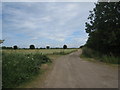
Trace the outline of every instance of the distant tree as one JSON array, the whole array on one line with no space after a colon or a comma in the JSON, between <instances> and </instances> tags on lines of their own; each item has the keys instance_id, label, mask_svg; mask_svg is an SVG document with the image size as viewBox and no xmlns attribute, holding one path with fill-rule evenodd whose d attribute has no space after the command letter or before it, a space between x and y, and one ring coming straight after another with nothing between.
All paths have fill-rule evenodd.
<instances>
[{"instance_id":1,"label":"distant tree","mask_svg":"<svg viewBox=\"0 0 120 90\"><path fill-rule=\"evenodd\" d=\"M27 48L23 48L21 49L25 49Z\"/></svg>"},{"instance_id":2,"label":"distant tree","mask_svg":"<svg viewBox=\"0 0 120 90\"><path fill-rule=\"evenodd\" d=\"M2 46L2 49L12 49L14 48L10 47Z\"/></svg>"},{"instance_id":3,"label":"distant tree","mask_svg":"<svg viewBox=\"0 0 120 90\"><path fill-rule=\"evenodd\" d=\"M35 46L34 45L30 45L30 49L35 49Z\"/></svg>"},{"instance_id":4,"label":"distant tree","mask_svg":"<svg viewBox=\"0 0 120 90\"><path fill-rule=\"evenodd\" d=\"M63 49L67 49L67 45L63 45Z\"/></svg>"},{"instance_id":5,"label":"distant tree","mask_svg":"<svg viewBox=\"0 0 120 90\"><path fill-rule=\"evenodd\" d=\"M6 46L2 46L2 49L6 49Z\"/></svg>"},{"instance_id":6,"label":"distant tree","mask_svg":"<svg viewBox=\"0 0 120 90\"><path fill-rule=\"evenodd\" d=\"M50 49L50 46L46 46L47 49Z\"/></svg>"},{"instance_id":7,"label":"distant tree","mask_svg":"<svg viewBox=\"0 0 120 90\"><path fill-rule=\"evenodd\" d=\"M16 45L12 47L15 49L18 49L17 45Z\"/></svg>"}]
</instances>

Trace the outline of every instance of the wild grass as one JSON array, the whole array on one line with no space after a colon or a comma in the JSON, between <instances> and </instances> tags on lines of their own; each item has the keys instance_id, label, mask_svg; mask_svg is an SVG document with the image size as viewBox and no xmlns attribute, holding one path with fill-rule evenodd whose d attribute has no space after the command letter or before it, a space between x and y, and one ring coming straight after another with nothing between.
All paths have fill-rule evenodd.
<instances>
[{"instance_id":1,"label":"wild grass","mask_svg":"<svg viewBox=\"0 0 120 90\"><path fill-rule=\"evenodd\" d=\"M78 49L72 50L67 51L67 49L59 52L53 52L54 55L65 55L76 51Z\"/></svg>"},{"instance_id":2,"label":"wild grass","mask_svg":"<svg viewBox=\"0 0 120 90\"><path fill-rule=\"evenodd\" d=\"M117 57L111 54L111 55L102 54L102 53L96 51L86 47L82 48L82 55L81 56L89 58L94 58L96 60L107 63L116 64L120 64L120 57Z\"/></svg>"},{"instance_id":3,"label":"wild grass","mask_svg":"<svg viewBox=\"0 0 120 90\"><path fill-rule=\"evenodd\" d=\"M9 50L5 49L7 50L4 49L1 51L5 51L7 53L15 52L16 53L28 53L26 54L30 53L28 54L32 53L36 53L37 52L38 53L47 54L60 53L60 52L69 53L76 50L77 49L32 49L34 50L28 49L27 50L21 49L13 50Z\"/></svg>"},{"instance_id":4,"label":"wild grass","mask_svg":"<svg viewBox=\"0 0 120 90\"><path fill-rule=\"evenodd\" d=\"M11 88L19 86L20 84L26 82L28 80L32 79L32 77L38 74L39 72L40 74L40 67L42 63L44 63L51 62L51 61L47 56L43 55L40 53L29 54L19 53L13 53L15 52L9 53L3 52L2 55L2 82L3 88Z\"/></svg>"}]
</instances>

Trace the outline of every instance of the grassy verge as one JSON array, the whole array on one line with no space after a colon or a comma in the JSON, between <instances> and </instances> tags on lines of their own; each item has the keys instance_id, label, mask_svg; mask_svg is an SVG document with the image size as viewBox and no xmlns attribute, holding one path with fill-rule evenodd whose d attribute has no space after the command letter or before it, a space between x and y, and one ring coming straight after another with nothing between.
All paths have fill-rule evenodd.
<instances>
[{"instance_id":1,"label":"grassy verge","mask_svg":"<svg viewBox=\"0 0 120 90\"><path fill-rule=\"evenodd\" d=\"M3 68L2 72L3 70L2 75L3 73L2 78L3 89L4 88L11 88L15 87L14 88L27 81L31 79L36 75L40 73L40 71L41 67L40 67L43 63L47 63L52 61L45 55L43 55L39 53L30 54L14 53L9 53L3 52L2 55L2 70Z\"/></svg>"},{"instance_id":2,"label":"grassy verge","mask_svg":"<svg viewBox=\"0 0 120 90\"><path fill-rule=\"evenodd\" d=\"M102 62L110 64L120 64L120 57L116 57L112 55L108 55L102 54L89 48L84 47L83 49L82 47L82 52L81 57L83 58L87 58L87 60L92 61L96 60Z\"/></svg>"}]
</instances>

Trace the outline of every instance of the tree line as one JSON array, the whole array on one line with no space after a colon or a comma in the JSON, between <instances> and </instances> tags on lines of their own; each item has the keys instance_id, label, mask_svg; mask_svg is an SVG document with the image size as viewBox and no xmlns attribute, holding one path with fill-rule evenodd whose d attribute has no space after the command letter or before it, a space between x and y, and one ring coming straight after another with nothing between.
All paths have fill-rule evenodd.
<instances>
[{"instance_id":1,"label":"tree line","mask_svg":"<svg viewBox=\"0 0 120 90\"><path fill-rule=\"evenodd\" d=\"M50 46L46 46L46 48L41 48L43 47L39 48L35 48L35 45L31 45L30 44L29 49L50 49L50 48ZM2 49L19 49L19 47L16 45L12 46L14 47L10 47L2 46ZM67 45L63 45L63 49L67 49ZM51 48L52 49L62 49L58 47L54 48ZM26 48L20 48L22 49L28 49Z\"/></svg>"},{"instance_id":2,"label":"tree line","mask_svg":"<svg viewBox=\"0 0 120 90\"><path fill-rule=\"evenodd\" d=\"M120 2L97 2L99 3L95 4L95 8L91 11L90 10L90 14L88 18L89 22L86 22L86 32L88 33L89 37L86 44L85 45L85 46L97 51L98 51L105 54L111 54L111 53L115 55L119 55L120 53Z\"/></svg>"}]
</instances>

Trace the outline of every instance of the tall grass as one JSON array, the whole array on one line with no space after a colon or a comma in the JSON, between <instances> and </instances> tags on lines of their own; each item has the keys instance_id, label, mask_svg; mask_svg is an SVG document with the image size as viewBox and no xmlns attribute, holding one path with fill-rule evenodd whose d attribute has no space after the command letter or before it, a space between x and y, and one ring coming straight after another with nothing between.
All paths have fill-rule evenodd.
<instances>
[{"instance_id":1,"label":"tall grass","mask_svg":"<svg viewBox=\"0 0 120 90\"><path fill-rule=\"evenodd\" d=\"M32 53L36 53L34 52L45 54L53 54L55 52L59 53L64 51L66 53L76 50L77 49L32 49L34 50L29 49L25 50L23 49L11 50L3 49L2 51L6 52L7 53L15 52L16 53L26 53L24 54Z\"/></svg>"},{"instance_id":2,"label":"tall grass","mask_svg":"<svg viewBox=\"0 0 120 90\"><path fill-rule=\"evenodd\" d=\"M53 52L53 54L58 55L64 55L69 54L73 52L77 51L77 49L69 51L63 49L63 51L57 52Z\"/></svg>"},{"instance_id":3,"label":"tall grass","mask_svg":"<svg viewBox=\"0 0 120 90\"><path fill-rule=\"evenodd\" d=\"M112 55L106 55L99 52L86 47L85 47L83 48L82 49L82 56L90 58L96 58L94 59L98 60L102 62L116 64L120 64L120 57L117 57L111 54Z\"/></svg>"},{"instance_id":4,"label":"tall grass","mask_svg":"<svg viewBox=\"0 0 120 90\"><path fill-rule=\"evenodd\" d=\"M30 54L18 53L13 52L9 53L3 52L2 55L2 80L3 88L11 88L19 86L21 83L26 82L26 81L31 79L34 75L37 75L40 71L40 67L42 63L52 62L51 61L47 56L46 56L39 53Z\"/></svg>"}]
</instances>

